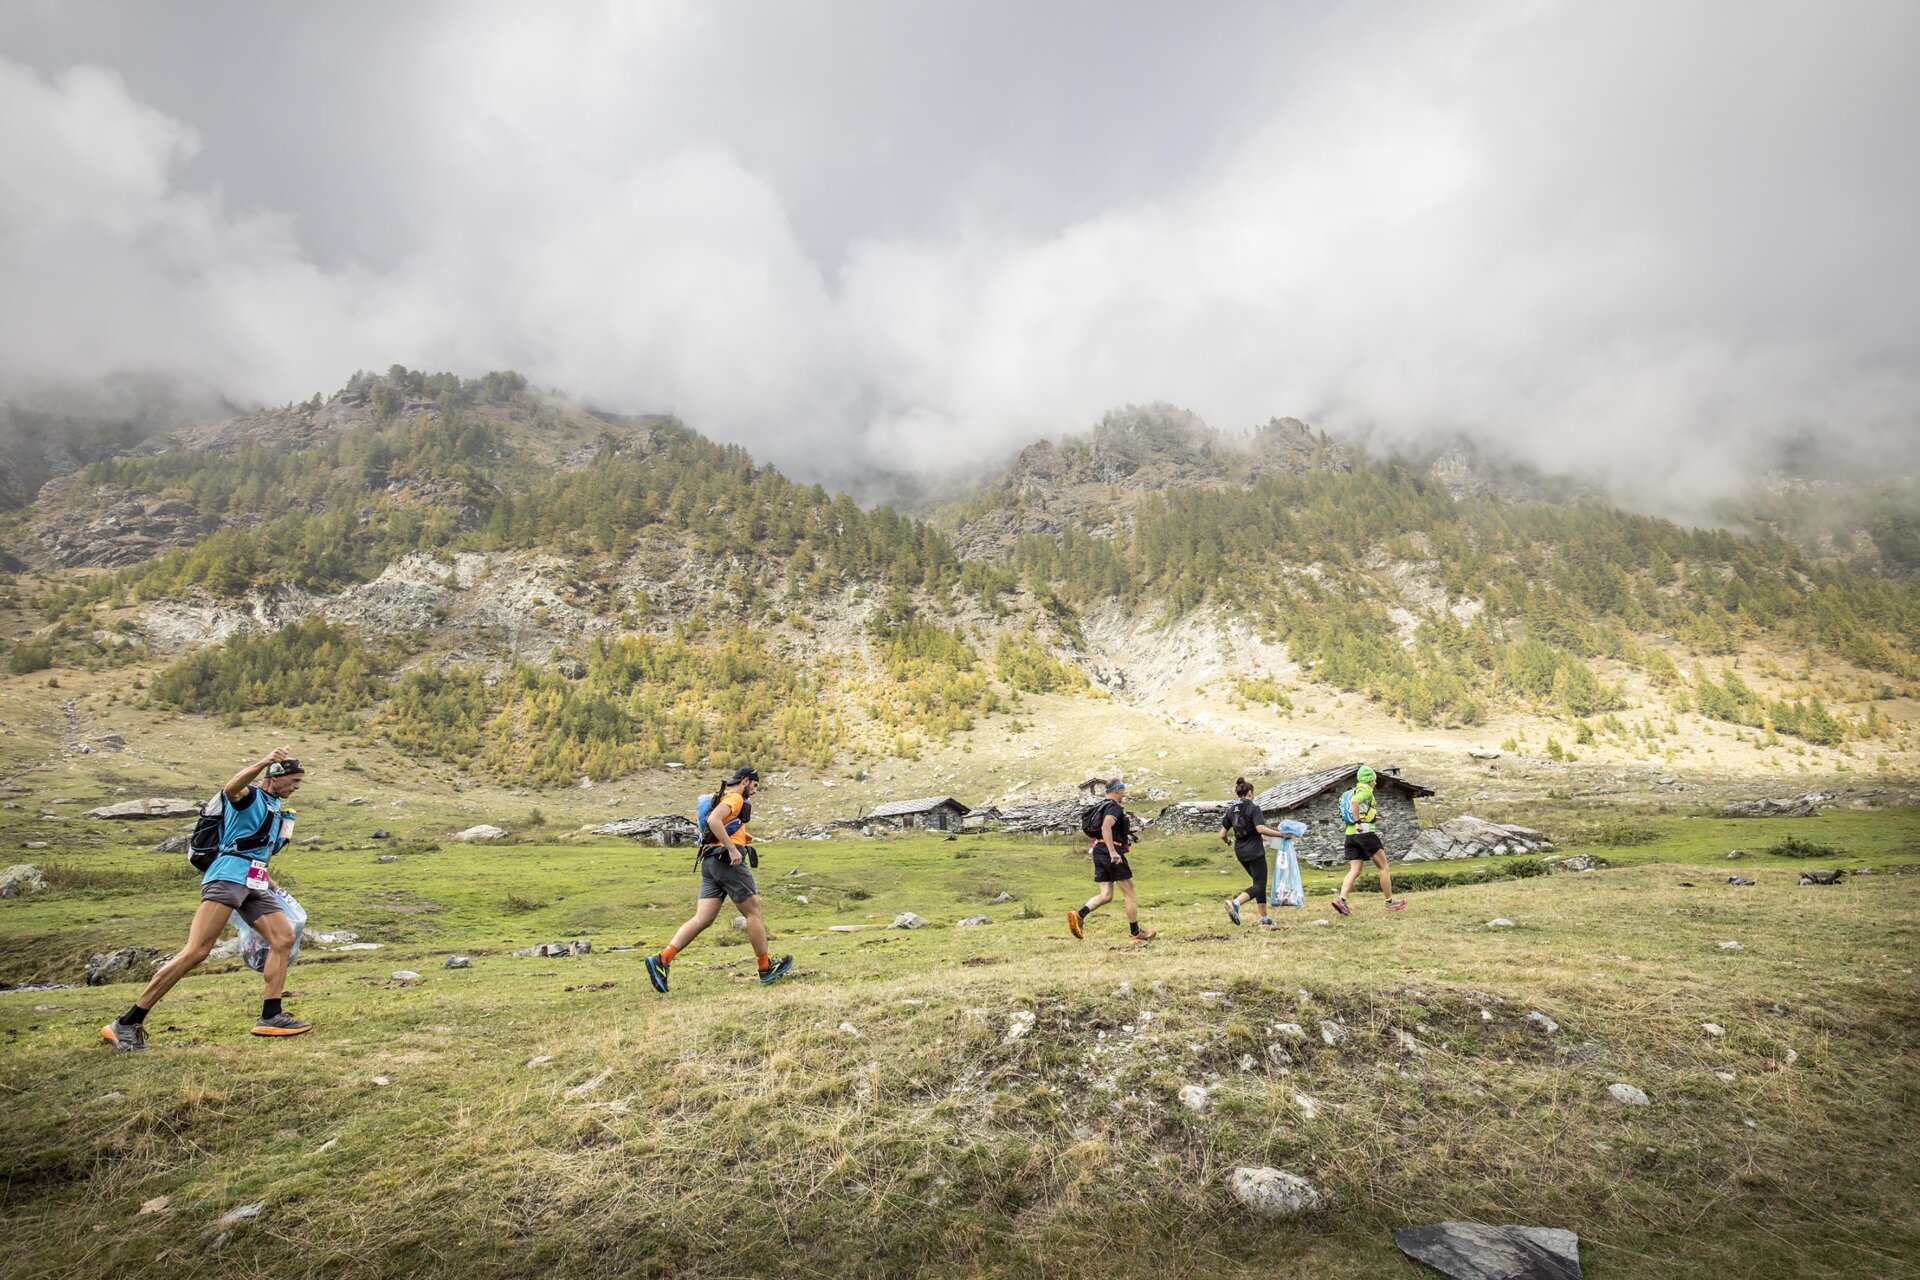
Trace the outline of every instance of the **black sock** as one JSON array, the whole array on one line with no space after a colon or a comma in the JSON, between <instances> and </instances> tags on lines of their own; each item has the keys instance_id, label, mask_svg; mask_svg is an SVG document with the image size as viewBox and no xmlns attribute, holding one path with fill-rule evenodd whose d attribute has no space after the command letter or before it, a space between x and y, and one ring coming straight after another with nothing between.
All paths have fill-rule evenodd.
<instances>
[{"instance_id":1,"label":"black sock","mask_svg":"<svg viewBox=\"0 0 1920 1280\"><path fill-rule=\"evenodd\" d=\"M1139 923L1136 921L1129 921L1130 934L1136 936L1140 934L1141 930Z\"/></svg>"},{"instance_id":2,"label":"black sock","mask_svg":"<svg viewBox=\"0 0 1920 1280\"><path fill-rule=\"evenodd\" d=\"M139 1025L143 1023L148 1011L135 1004L119 1021L122 1025Z\"/></svg>"},{"instance_id":3,"label":"black sock","mask_svg":"<svg viewBox=\"0 0 1920 1280\"><path fill-rule=\"evenodd\" d=\"M263 1000L262 1017L270 1019L282 1013L282 1002L280 998L272 998Z\"/></svg>"},{"instance_id":4,"label":"black sock","mask_svg":"<svg viewBox=\"0 0 1920 1280\"><path fill-rule=\"evenodd\" d=\"M1090 912L1091 908L1083 904L1078 910L1079 917L1083 922Z\"/></svg>"}]
</instances>

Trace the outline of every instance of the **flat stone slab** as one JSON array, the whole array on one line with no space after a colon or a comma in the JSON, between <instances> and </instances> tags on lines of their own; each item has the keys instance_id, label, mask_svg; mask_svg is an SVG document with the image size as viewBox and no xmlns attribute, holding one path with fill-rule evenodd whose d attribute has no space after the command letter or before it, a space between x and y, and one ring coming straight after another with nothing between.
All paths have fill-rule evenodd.
<instances>
[{"instance_id":1,"label":"flat stone slab","mask_svg":"<svg viewBox=\"0 0 1920 1280\"><path fill-rule=\"evenodd\" d=\"M1563 1229L1450 1221L1395 1230L1394 1243L1408 1256L1456 1280L1583 1280L1576 1233Z\"/></svg>"},{"instance_id":2,"label":"flat stone slab","mask_svg":"<svg viewBox=\"0 0 1920 1280\"><path fill-rule=\"evenodd\" d=\"M201 805L193 800L175 798L157 797L125 801L89 810L83 816L93 819L166 819L196 817Z\"/></svg>"}]
</instances>

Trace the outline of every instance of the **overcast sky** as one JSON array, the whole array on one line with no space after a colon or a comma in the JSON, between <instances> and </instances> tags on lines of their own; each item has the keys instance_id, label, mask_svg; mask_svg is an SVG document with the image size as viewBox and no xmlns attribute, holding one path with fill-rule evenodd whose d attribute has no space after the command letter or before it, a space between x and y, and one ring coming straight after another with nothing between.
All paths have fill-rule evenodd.
<instances>
[{"instance_id":1,"label":"overcast sky","mask_svg":"<svg viewBox=\"0 0 1920 1280\"><path fill-rule=\"evenodd\" d=\"M1715 488L1780 442L1809 440L1852 457L1920 454L1920 75L1920 3L1867 3L1123 4L1119 3L251 4L0 0L0 395L158 370L271 404L338 387L356 367L515 368L592 405L670 412L806 476L977 465L1033 438L1080 429L1123 402L1172 401L1232 430L1290 413L1335 431L1415 443L1461 432L1538 463L1665 495Z\"/></svg>"}]
</instances>

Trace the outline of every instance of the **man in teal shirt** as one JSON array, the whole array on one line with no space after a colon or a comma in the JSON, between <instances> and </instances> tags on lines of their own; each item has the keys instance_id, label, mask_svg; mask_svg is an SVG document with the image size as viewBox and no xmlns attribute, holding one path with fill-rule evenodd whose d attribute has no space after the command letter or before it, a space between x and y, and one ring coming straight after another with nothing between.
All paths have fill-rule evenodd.
<instances>
[{"instance_id":1,"label":"man in teal shirt","mask_svg":"<svg viewBox=\"0 0 1920 1280\"><path fill-rule=\"evenodd\" d=\"M240 771L225 786L219 854L203 875L202 898L191 925L187 945L158 970L126 1015L100 1029L102 1038L122 1052L146 1049L144 1021L149 1011L181 978L206 959L234 911L269 943L263 1010L251 1033L266 1036L296 1035L311 1029L309 1024L284 1013L280 1004L295 938L266 865L286 842L284 804L303 784L304 770L285 748L278 748Z\"/></svg>"},{"instance_id":2,"label":"man in teal shirt","mask_svg":"<svg viewBox=\"0 0 1920 1280\"><path fill-rule=\"evenodd\" d=\"M1366 864L1371 861L1378 870L1386 911L1393 912L1404 909L1405 901L1392 897L1388 859L1380 836L1375 829L1378 819L1374 790L1377 774L1371 767L1363 765L1358 769L1350 803L1352 821L1347 824L1344 850L1349 866L1339 894L1331 903L1342 916L1352 914L1346 899Z\"/></svg>"}]
</instances>

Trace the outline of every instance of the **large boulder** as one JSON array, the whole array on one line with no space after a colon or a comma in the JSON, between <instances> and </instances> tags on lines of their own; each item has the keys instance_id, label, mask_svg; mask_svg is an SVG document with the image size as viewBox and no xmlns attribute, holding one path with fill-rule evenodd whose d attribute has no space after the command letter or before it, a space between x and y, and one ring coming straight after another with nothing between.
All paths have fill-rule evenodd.
<instances>
[{"instance_id":1,"label":"large boulder","mask_svg":"<svg viewBox=\"0 0 1920 1280\"><path fill-rule=\"evenodd\" d=\"M1796 817L1816 816L1821 810L1821 806L1829 797L1821 793L1809 793L1798 797L1757 799L1732 802L1722 808L1719 816L1730 818Z\"/></svg>"},{"instance_id":2,"label":"large boulder","mask_svg":"<svg viewBox=\"0 0 1920 1280\"><path fill-rule=\"evenodd\" d=\"M15 864L0 872L0 899L22 897L46 891L48 887L43 868L33 864Z\"/></svg>"},{"instance_id":3,"label":"large boulder","mask_svg":"<svg viewBox=\"0 0 1920 1280\"><path fill-rule=\"evenodd\" d=\"M1530 852L1551 847L1551 843L1537 830L1492 822L1470 815L1463 815L1419 831L1404 857L1407 862L1437 861Z\"/></svg>"},{"instance_id":4,"label":"large boulder","mask_svg":"<svg viewBox=\"0 0 1920 1280\"><path fill-rule=\"evenodd\" d=\"M116 982L148 979L163 960L162 953L154 947L134 946L107 953L93 955L86 964L86 984L90 986L104 985Z\"/></svg>"},{"instance_id":5,"label":"large boulder","mask_svg":"<svg viewBox=\"0 0 1920 1280\"><path fill-rule=\"evenodd\" d=\"M463 842L491 842L509 839L511 834L504 829L488 824L480 824L454 834L451 838Z\"/></svg>"},{"instance_id":6,"label":"large boulder","mask_svg":"<svg viewBox=\"0 0 1920 1280\"><path fill-rule=\"evenodd\" d=\"M195 801L177 798L157 797L126 801L104 806L87 811L84 817L96 819L171 819L196 817L201 805Z\"/></svg>"},{"instance_id":7,"label":"large boulder","mask_svg":"<svg viewBox=\"0 0 1920 1280\"><path fill-rule=\"evenodd\" d=\"M1394 1232L1395 1244L1408 1256L1456 1280L1582 1280L1577 1234L1565 1229L1518 1226L1492 1226L1473 1222L1447 1221L1432 1225L1403 1228Z\"/></svg>"}]
</instances>

